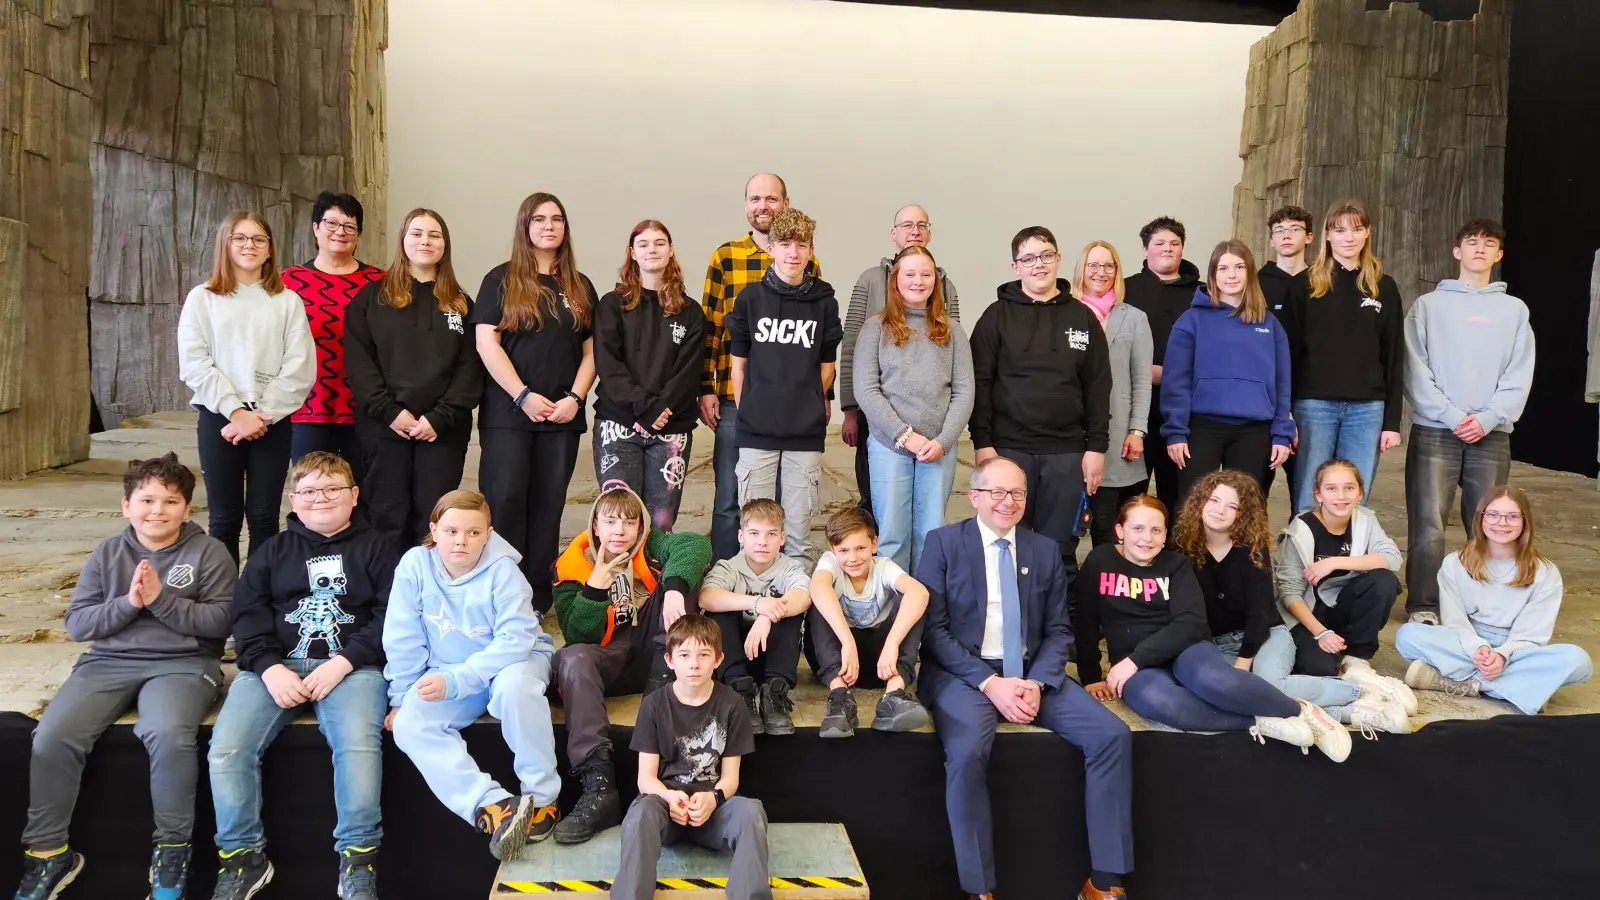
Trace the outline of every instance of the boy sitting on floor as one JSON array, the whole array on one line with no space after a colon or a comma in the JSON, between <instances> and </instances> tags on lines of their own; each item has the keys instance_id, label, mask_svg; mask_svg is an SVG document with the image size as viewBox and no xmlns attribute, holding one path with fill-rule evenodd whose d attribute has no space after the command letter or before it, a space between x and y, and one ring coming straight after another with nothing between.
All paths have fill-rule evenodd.
<instances>
[{"instance_id":1,"label":"boy sitting on floor","mask_svg":"<svg viewBox=\"0 0 1600 900\"><path fill-rule=\"evenodd\" d=\"M714 850L731 848L734 855L726 889L728 900L769 900L773 896L768 877L767 816L761 801L737 795L743 756L753 752L752 724L740 695L712 677L722 658L718 624L695 613L678 619L667 632L665 660L677 677L670 687L645 696L639 710L630 748L638 753L638 795L629 808L621 835L621 860L610 895L613 900L648 900L655 896L657 866L663 844L686 840Z\"/></svg>"},{"instance_id":2,"label":"boy sitting on floor","mask_svg":"<svg viewBox=\"0 0 1600 900\"><path fill-rule=\"evenodd\" d=\"M435 504L423 545L407 551L396 571L383 633L391 709L385 723L394 733L397 745L412 759L435 795L458 816L490 835L490 853L499 860L513 859L526 842L547 840L556 826L560 783L547 693L554 645L531 608L532 588L519 568L520 554L491 528L490 509L484 497L475 491L457 490L447 493ZM502 733L512 752L522 794L514 796L476 766L459 731L487 711L500 721Z\"/></svg>"},{"instance_id":3,"label":"boy sitting on floor","mask_svg":"<svg viewBox=\"0 0 1600 900\"><path fill-rule=\"evenodd\" d=\"M170 452L162 458L130 461L125 474L122 513L130 523L121 533L101 543L85 562L65 615L66 630L73 641L93 641L43 713L33 735L28 819L22 837L26 849L17 900L56 898L81 872L85 858L68 847L68 832L86 758L105 729L132 706L140 713L134 730L148 750L155 831L149 881L153 900L179 900L184 894L190 858L198 768L197 732L221 685L220 658L231 625L230 610L237 569L223 545L187 519L195 486L195 475Z\"/></svg>"},{"instance_id":4,"label":"boy sitting on floor","mask_svg":"<svg viewBox=\"0 0 1600 900\"><path fill-rule=\"evenodd\" d=\"M810 604L807 571L801 559L783 555L785 518L783 507L771 499L755 499L744 504L740 513L740 554L716 563L704 579L698 604L720 628L724 659L716 677L744 697L755 734L793 735L791 691L797 680L803 617Z\"/></svg>"},{"instance_id":5,"label":"boy sitting on floor","mask_svg":"<svg viewBox=\"0 0 1600 900\"><path fill-rule=\"evenodd\" d=\"M620 795L617 789L605 696L639 693L671 676L664 665L665 633L673 622L697 609L692 602L710 559L710 545L706 536L651 529L648 510L640 497L624 486L605 490L594 502L588 530L575 538L555 563L554 607L565 643L554 655L554 665L565 714L569 761L583 789L578 802L555 829L555 841L564 844L581 843L621 821Z\"/></svg>"},{"instance_id":6,"label":"boy sitting on floor","mask_svg":"<svg viewBox=\"0 0 1600 900\"><path fill-rule=\"evenodd\" d=\"M852 687L885 685L885 692L877 706L872 728L882 731L911 731L929 723L929 713L909 694L921 641L922 619L928 605L928 591L891 559L877 556L879 534L870 514L854 505L832 515L824 533L831 549L822 556L810 581L811 609L807 614L810 660L818 680L830 688L820 732L822 738L852 737L859 720ZM863 676L860 663L863 656L874 666Z\"/></svg>"}]
</instances>

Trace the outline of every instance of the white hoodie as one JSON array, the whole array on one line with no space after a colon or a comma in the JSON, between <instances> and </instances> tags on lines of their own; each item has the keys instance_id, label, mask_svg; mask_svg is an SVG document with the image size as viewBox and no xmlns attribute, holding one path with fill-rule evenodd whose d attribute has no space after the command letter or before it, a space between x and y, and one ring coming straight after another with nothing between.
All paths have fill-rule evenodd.
<instances>
[{"instance_id":1,"label":"white hoodie","mask_svg":"<svg viewBox=\"0 0 1600 900\"><path fill-rule=\"evenodd\" d=\"M224 416L248 406L276 423L300 409L315 375L315 349L302 300L291 290L270 294L259 284L239 286L232 295L220 296L199 285L188 294L180 315L178 330L179 376L194 393L192 403Z\"/></svg>"}]
</instances>

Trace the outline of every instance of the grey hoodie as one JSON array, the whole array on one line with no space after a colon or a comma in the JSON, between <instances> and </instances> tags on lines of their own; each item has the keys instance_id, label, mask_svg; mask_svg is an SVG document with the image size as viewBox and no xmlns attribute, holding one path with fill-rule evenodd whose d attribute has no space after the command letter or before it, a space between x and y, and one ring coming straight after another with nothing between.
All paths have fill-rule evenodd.
<instances>
[{"instance_id":1,"label":"grey hoodie","mask_svg":"<svg viewBox=\"0 0 1600 900\"><path fill-rule=\"evenodd\" d=\"M220 659L226 637L230 634L232 598L238 569L223 546L192 521L184 521L175 544L155 552L142 547L131 523L122 533L101 543L86 560L65 615L66 630L73 640L94 642L84 658L157 659L202 656ZM162 582L158 598L142 610L133 606L127 598L135 568L147 558Z\"/></svg>"},{"instance_id":2,"label":"grey hoodie","mask_svg":"<svg viewBox=\"0 0 1600 900\"><path fill-rule=\"evenodd\" d=\"M1292 628L1300 622L1289 612L1288 605L1299 600L1314 610L1318 599L1330 607L1336 606L1343 585L1359 573L1327 578L1315 587L1306 581L1302 570L1315 559L1314 542L1310 527L1297 515L1282 534L1276 564L1276 583L1280 612L1286 625ZM1383 529L1375 513L1366 507L1354 506L1349 527L1351 557L1375 554L1383 556L1390 571L1398 572L1403 562L1399 548Z\"/></svg>"},{"instance_id":3,"label":"grey hoodie","mask_svg":"<svg viewBox=\"0 0 1600 900\"><path fill-rule=\"evenodd\" d=\"M1452 431L1468 414L1476 418L1486 431L1509 431L1522 413L1531 387L1535 358L1535 341L1525 303L1505 292L1505 282L1494 282L1480 289L1454 279L1440 281L1436 290L1416 299L1404 320L1406 398L1411 402L1413 424Z\"/></svg>"}]
</instances>

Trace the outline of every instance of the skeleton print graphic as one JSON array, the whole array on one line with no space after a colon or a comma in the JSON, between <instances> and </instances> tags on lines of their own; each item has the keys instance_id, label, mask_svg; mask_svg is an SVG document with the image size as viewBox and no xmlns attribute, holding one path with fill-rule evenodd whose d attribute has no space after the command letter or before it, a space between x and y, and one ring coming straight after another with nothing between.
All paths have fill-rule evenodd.
<instances>
[{"instance_id":1,"label":"skeleton print graphic","mask_svg":"<svg viewBox=\"0 0 1600 900\"><path fill-rule=\"evenodd\" d=\"M684 781L697 784L714 783L720 778L721 759L726 748L727 738L726 730L720 722L712 720L698 733L680 736L676 740L678 752L682 759L692 765L692 770Z\"/></svg>"},{"instance_id":2,"label":"skeleton print graphic","mask_svg":"<svg viewBox=\"0 0 1600 900\"><path fill-rule=\"evenodd\" d=\"M325 641L328 657L338 655L343 647L339 634L341 625L355 621L354 617L343 611L336 598L345 594L346 578L342 563L342 556L332 555L308 559L306 565L311 595L301 600L296 610L285 616L285 621L299 626L299 642L288 654L289 658L306 659L312 643L318 640Z\"/></svg>"}]
</instances>

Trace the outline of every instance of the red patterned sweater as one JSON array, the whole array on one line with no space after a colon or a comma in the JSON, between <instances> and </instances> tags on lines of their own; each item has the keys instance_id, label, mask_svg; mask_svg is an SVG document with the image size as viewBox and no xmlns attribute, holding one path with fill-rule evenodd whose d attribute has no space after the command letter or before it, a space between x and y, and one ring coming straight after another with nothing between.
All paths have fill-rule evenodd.
<instances>
[{"instance_id":1,"label":"red patterned sweater","mask_svg":"<svg viewBox=\"0 0 1600 900\"><path fill-rule=\"evenodd\" d=\"M353 403L345 371L344 348L345 309L361 287L384 276L383 269L357 261L357 270L343 275L322 272L309 263L289 267L281 274L284 285L302 298L316 350L316 375L303 406L290 417L293 422L318 423L354 423Z\"/></svg>"}]
</instances>

